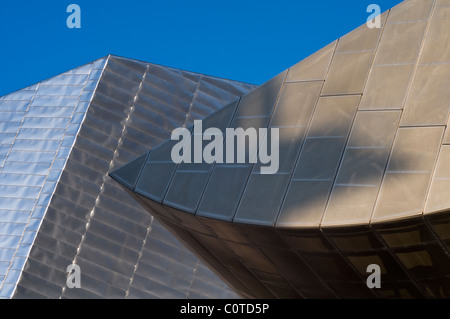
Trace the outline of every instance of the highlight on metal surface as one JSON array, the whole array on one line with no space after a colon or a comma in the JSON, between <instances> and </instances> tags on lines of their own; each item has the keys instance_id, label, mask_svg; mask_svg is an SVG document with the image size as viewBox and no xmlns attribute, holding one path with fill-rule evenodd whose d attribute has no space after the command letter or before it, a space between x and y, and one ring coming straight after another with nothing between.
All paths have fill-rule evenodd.
<instances>
[{"instance_id":1,"label":"highlight on metal surface","mask_svg":"<svg viewBox=\"0 0 450 319\"><path fill-rule=\"evenodd\" d=\"M261 85L256 86L111 55L0 98L0 298L433 298L450 298L450 144L449 114L450 104L450 42L446 31L450 29L450 3L446 0L407 0L379 16L380 28L365 24ZM173 161L172 152L178 141L170 137L176 128L184 128L188 137L206 146L212 139L197 138L207 130L221 133L223 146L234 136L226 129L262 129L265 134L243 151L243 158L260 158L273 148L278 152L277 170L263 174L263 161ZM236 142L229 148L218 146L215 159L237 156ZM202 132L195 132L195 120L202 120ZM267 133L277 131L276 138Z\"/></svg>"},{"instance_id":2,"label":"highlight on metal surface","mask_svg":"<svg viewBox=\"0 0 450 319\"><path fill-rule=\"evenodd\" d=\"M111 55L0 98L0 298L237 298L236 294L191 253L108 176L110 172L137 158L144 159L147 152L169 138L172 130L179 126L187 126L232 102L255 86ZM79 267L80 285L72 287L72 274L68 271L70 264Z\"/></svg>"},{"instance_id":3,"label":"highlight on metal surface","mask_svg":"<svg viewBox=\"0 0 450 319\"><path fill-rule=\"evenodd\" d=\"M365 24L275 77L202 121L203 129L216 128L279 128L279 170L274 174L261 174L259 163L174 163L169 156L175 141L170 140L151 150L145 157L109 174L126 188L147 210L174 233L245 298L450 298L450 141L448 117L450 104L450 45L448 34L450 26L450 7L448 1L409 0L380 15L381 28L370 28Z\"/></svg>"}]
</instances>

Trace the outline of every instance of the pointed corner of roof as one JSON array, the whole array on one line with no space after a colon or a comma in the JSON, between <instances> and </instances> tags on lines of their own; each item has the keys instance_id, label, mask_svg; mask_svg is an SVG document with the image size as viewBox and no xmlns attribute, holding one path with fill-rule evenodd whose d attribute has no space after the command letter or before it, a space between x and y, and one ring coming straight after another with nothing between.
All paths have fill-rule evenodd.
<instances>
[{"instance_id":1,"label":"pointed corner of roof","mask_svg":"<svg viewBox=\"0 0 450 319\"><path fill-rule=\"evenodd\" d=\"M110 177L123 186L131 190L133 190L135 186L139 176L142 169L145 164L148 154L147 153L117 169L110 173L109 174Z\"/></svg>"}]
</instances>

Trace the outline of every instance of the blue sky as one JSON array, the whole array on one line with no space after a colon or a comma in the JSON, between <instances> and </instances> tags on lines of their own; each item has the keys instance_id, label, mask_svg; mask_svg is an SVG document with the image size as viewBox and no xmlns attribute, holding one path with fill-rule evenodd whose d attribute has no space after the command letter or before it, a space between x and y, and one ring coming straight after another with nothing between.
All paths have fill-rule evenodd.
<instances>
[{"instance_id":1,"label":"blue sky","mask_svg":"<svg viewBox=\"0 0 450 319\"><path fill-rule=\"evenodd\" d=\"M0 40L2 44L0 51L0 96L10 93L109 54L113 54L215 76L256 84L261 84L331 42L364 23L369 15L366 11L369 4L376 3L384 11L398 4L402 0L358 0L336 1L329 0L315 1L293 0L229 0L225 1L209 0L158 0L123 1L103 0L44 0L40 1L2 1L0 5ZM81 7L81 29L70 29L66 26L67 6L73 3Z\"/></svg>"}]
</instances>

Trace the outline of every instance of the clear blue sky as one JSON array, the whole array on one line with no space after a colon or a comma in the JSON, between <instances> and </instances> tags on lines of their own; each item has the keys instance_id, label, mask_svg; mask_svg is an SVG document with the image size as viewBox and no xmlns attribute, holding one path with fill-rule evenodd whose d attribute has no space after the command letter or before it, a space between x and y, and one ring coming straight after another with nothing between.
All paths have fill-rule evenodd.
<instances>
[{"instance_id":1,"label":"clear blue sky","mask_svg":"<svg viewBox=\"0 0 450 319\"><path fill-rule=\"evenodd\" d=\"M228 0L224 1L212 0L142 0L138 1L88 0L44 0L40 1L2 1L0 5L0 96L28 86L109 54L113 54L178 68L260 85L272 77L367 21L369 14L365 11L370 3L378 4L383 12L401 2L401 0L349 0L345 1L319 0ZM66 9L71 2L81 7L81 29L69 29L66 25L67 14Z\"/></svg>"}]
</instances>

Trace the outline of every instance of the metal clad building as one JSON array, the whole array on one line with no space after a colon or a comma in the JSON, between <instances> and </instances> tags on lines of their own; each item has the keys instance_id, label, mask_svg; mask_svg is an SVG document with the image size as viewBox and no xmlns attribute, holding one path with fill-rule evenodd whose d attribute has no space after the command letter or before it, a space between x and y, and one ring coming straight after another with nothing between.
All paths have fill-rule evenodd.
<instances>
[{"instance_id":1,"label":"metal clad building","mask_svg":"<svg viewBox=\"0 0 450 319\"><path fill-rule=\"evenodd\" d=\"M200 119L230 103L254 87L247 84L184 71L114 56L109 56L0 98L0 298L236 298L235 294L126 193L107 176L109 172L142 155L169 138L173 128L190 125L195 119ZM73 263L79 264L81 271L81 289L66 288L67 266Z\"/></svg>"},{"instance_id":2,"label":"metal clad building","mask_svg":"<svg viewBox=\"0 0 450 319\"><path fill-rule=\"evenodd\" d=\"M244 297L253 298L450 298L450 132L449 123L450 97L450 4L443 0L407 0L380 16L380 28L370 28L365 24L267 82L203 121L203 128L279 128L279 170L274 174L260 174L261 164L244 163L176 164L170 160L171 140L151 151L146 159L134 162L111 174L116 180L131 191L147 210L171 229ZM370 289L366 283L369 265L379 265L381 272L381 288Z\"/></svg>"},{"instance_id":3,"label":"metal clad building","mask_svg":"<svg viewBox=\"0 0 450 319\"><path fill-rule=\"evenodd\" d=\"M407 0L381 15L379 29L364 24L259 87L118 57L109 56L7 96L0 98L0 298L295 298L450 298L450 131L449 126L450 96L450 4L448 0ZM202 119L203 129L263 128L279 130L279 166L275 174L261 174L262 163L174 163L170 153L177 141L168 140L173 129L182 126L190 129L195 119ZM81 267L81 288L71 289L66 286L68 265L75 263ZM381 267L381 288L371 289L366 283L369 265ZM262 144L249 145L245 155L260 154ZM272 134L262 140L272 145Z\"/></svg>"}]
</instances>

